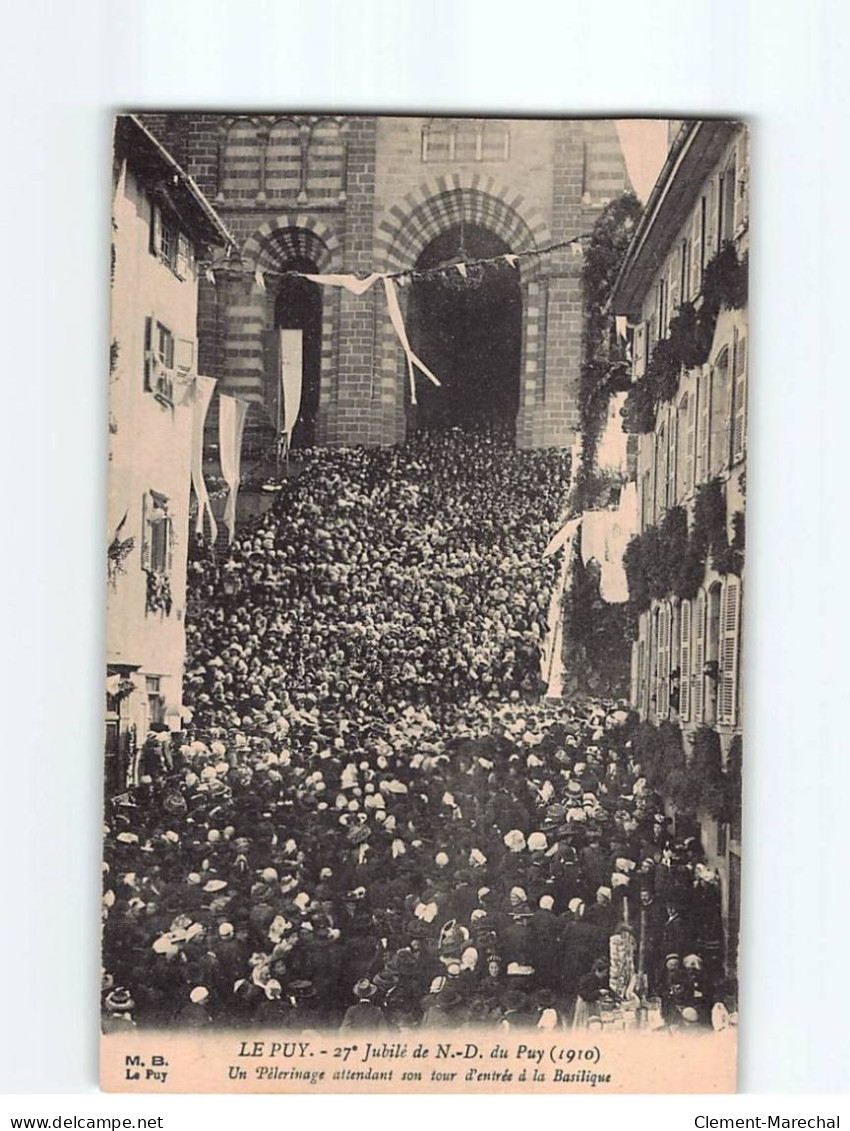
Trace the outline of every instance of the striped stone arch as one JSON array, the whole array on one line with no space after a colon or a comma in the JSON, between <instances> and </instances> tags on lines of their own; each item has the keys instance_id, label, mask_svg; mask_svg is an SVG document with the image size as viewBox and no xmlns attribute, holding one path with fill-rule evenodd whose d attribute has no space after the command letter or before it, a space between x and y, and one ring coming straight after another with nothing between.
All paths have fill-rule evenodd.
<instances>
[{"instance_id":1,"label":"striped stone arch","mask_svg":"<svg viewBox=\"0 0 850 1131\"><path fill-rule=\"evenodd\" d=\"M250 261L260 270L279 270L283 268L287 259L306 257L314 261L321 273L341 270L342 256L341 243L334 230L326 221L314 215L296 212L282 214L260 226L246 241L243 248L243 258Z\"/></svg>"},{"instance_id":2,"label":"striped stone arch","mask_svg":"<svg viewBox=\"0 0 850 1131\"><path fill-rule=\"evenodd\" d=\"M439 235L463 222L482 226L501 238L513 253L539 249L553 242L549 227L543 215L517 191L482 174L462 172L425 182L404 197L404 205L393 205L379 225L375 248L380 269L394 272L413 267L424 249ZM529 409L545 399L545 351L547 282L540 279L540 260L535 256L521 261L520 270L523 304L520 386L520 412L517 424L518 442L523 440ZM385 324L381 344L381 384L383 412L382 430L385 436L403 437L406 427L407 374L405 360L391 326ZM406 288L402 288L399 295L403 311L406 312Z\"/></svg>"},{"instance_id":3,"label":"striped stone arch","mask_svg":"<svg viewBox=\"0 0 850 1131\"><path fill-rule=\"evenodd\" d=\"M305 257L314 263L320 273L340 271L342 262L341 242L331 226L318 217L306 213L288 212L264 223L244 242L240 260L248 268L249 292L237 286L228 307L227 332L225 347L229 383L239 394L260 404L268 403L268 387L270 379L263 350L263 333L273 329L277 291L275 272L285 271L288 262ZM337 288L322 288L322 332L318 427L323 428L335 381L340 304ZM251 270L266 272L264 288L251 281Z\"/></svg>"},{"instance_id":4,"label":"striped stone arch","mask_svg":"<svg viewBox=\"0 0 850 1131\"><path fill-rule=\"evenodd\" d=\"M532 250L551 242L549 227L539 210L514 189L481 174L460 172L449 176L440 176L421 184L404 198L404 205L393 205L379 226L374 250L390 272L412 267L425 247L435 238L461 221L482 225L503 239L513 252Z\"/></svg>"}]
</instances>

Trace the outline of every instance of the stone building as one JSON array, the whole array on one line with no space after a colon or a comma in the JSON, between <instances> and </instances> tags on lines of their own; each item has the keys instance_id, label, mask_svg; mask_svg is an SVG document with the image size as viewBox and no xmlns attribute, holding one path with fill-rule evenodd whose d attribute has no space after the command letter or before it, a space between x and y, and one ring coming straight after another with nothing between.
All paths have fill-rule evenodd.
<instances>
[{"instance_id":1,"label":"stone building","mask_svg":"<svg viewBox=\"0 0 850 1131\"><path fill-rule=\"evenodd\" d=\"M741 736L741 630L745 585L744 560L728 553L741 541L746 477L748 317L745 285L741 302L708 300L719 306L710 341L702 341L698 355L705 363L681 366L672 396L662 401L638 438L637 470L638 532L653 539L677 511L693 545L698 512L714 515L710 546L695 558L699 574L663 598L654 597L641 615L632 654L632 702L644 720L677 722L688 746L698 730L708 728L716 734L725 764L735 735ZM716 271L720 251L745 274L744 259L749 247L749 152L747 127L731 121L691 121L682 123L637 228L613 296L614 313L628 318L633 334L633 380L643 381L658 341L668 339L672 320L684 307L698 314L707 300L707 279ZM737 925L740 888L740 828L700 812L703 847L722 877L727 921Z\"/></svg>"},{"instance_id":2,"label":"stone building","mask_svg":"<svg viewBox=\"0 0 850 1131\"><path fill-rule=\"evenodd\" d=\"M390 444L401 441L409 428L433 421L453 422L488 415L504 421L522 448L572 444L577 421L576 396L581 344L581 255L568 249L488 270L479 285L455 289L429 279L409 283L398 292L412 346L444 382L441 391L420 385L420 404L411 412L405 362L379 286L361 296L307 282L285 272L357 273L433 267L464 255L471 260L543 248L590 231L602 205L630 186L614 122L401 117L182 113L144 114L144 118L212 202L239 245L229 266L200 281L199 346L202 371L220 379L220 387L257 405L248 415L247 446L274 439L278 382L277 332L288 328L302 331L304 381L301 419L294 444Z\"/></svg>"},{"instance_id":3,"label":"stone building","mask_svg":"<svg viewBox=\"0 0 850 1131\"><path fill-rule=\"evenodd\" d=\"M231 241L213 209L157 140L133 116L120 116L116 122L112 218L112 281L108 527L106 782L111 792L124 787L136 751L150 731L177 729L181 726L191 455L199 425L193 403L197 373L198 264L215 248L224 249Z\"/></svg>"}]
</instances>

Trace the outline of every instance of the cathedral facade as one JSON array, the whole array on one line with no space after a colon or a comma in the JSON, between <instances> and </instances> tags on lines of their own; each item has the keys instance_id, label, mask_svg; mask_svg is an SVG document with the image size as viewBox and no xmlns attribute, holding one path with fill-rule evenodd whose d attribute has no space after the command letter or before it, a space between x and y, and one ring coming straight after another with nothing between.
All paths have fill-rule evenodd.
<instances>
[{"instance_id":1,"label":"cathedral facade","mask_svg":"<svg viewBox=\"0 0 850 1131\"><path fill-rule=\"evenodd\" d=\"M389 445L402 441L410 428L490 418L511 430L522 448L571 445L575 434L582 330L581 253L575 246L521 257L590 232L603 205L630 186L616 129L611 121L293 115L242 113L143 113L144 120L211 202L238 246L235 254L202 277L198 324L199 370L219 380L221 390L251 401L246 440L255 445L272 440L279 424L280 330L300 330L303 376L302 413L292 441L297 445ZM377 286L360 295L310 282L293 273L330 274L421 270L484 259L498 262L454 282L406 280L397 292L411 346L443 383L438 390L417 378L418 405L412 407L405 355L387 312L384 289Z\"/></svg>"}]
</instances>

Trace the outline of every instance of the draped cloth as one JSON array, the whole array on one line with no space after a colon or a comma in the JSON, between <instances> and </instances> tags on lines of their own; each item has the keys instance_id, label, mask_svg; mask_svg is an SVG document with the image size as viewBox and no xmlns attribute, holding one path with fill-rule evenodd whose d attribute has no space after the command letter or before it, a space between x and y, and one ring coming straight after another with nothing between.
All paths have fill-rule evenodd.
<instances>
[{"instance_id":1,"label":"draped cloth","mask_svg":"<svg viewBox=\"0 0 850 1131\"><path fill-rule=\"evenodd\" d=\"M417 368L438 388L442 383L412 350L404 324L394 279L387 275L373 272L363 280L353 275L333 274L304 274L305 278L319 285L340 287L357 296L363 295L379 280L383 281L388 311L393 327L405 353L409 377L411 404L417 404L414 372Z\"/></svg>"},{"instance_id":2,"label":"draped cloth","mask_svg":"<svg viewBox=\"0 0 850 1131\"><path fill-rule=\"evenodd\" d=\"M195 395L193 403L192 445L191 454L191 481L198 504L198 512L196 522L196 533L202 534L204 527L204 516L208 514L212 541L216 542L218 531L217 524L213 514L208 491L203 474L203 442L205 422L210 402L217 379L198 375L195 380Z\"/></svg>"},{"instance_id":3,"label":"draped cloth","mask_svg":"<svg viewBox=\"0 0 850 1131\"><path fill-rule=\"evenodd\" d=\"M233 541L235 533L236 505L240 475L242 438L249 403L240 399L222 394L219 398L219 431L220 457L222 474L229 488L229 492L224 514L224 521L229 533L229 542Z\"/></svg>"}]
</instances>

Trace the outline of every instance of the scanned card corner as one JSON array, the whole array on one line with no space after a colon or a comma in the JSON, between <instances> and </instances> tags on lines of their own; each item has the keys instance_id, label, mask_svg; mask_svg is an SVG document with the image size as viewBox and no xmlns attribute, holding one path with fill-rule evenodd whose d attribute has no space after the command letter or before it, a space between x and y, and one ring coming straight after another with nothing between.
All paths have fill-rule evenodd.
<instances>
[{"instance_id":1,"label":"scanned card corner","mask_svg":"<svg viewBox=\"0 0 850 1131\"><path fill-rule=\"evenodd\" d=\"M115 119L112 210L101 1087L112 1092L734 1092L738 1009L748 346L749 123L711 119L546 120L185 111L117 115Z\"/></svg>"}]
</instances>

